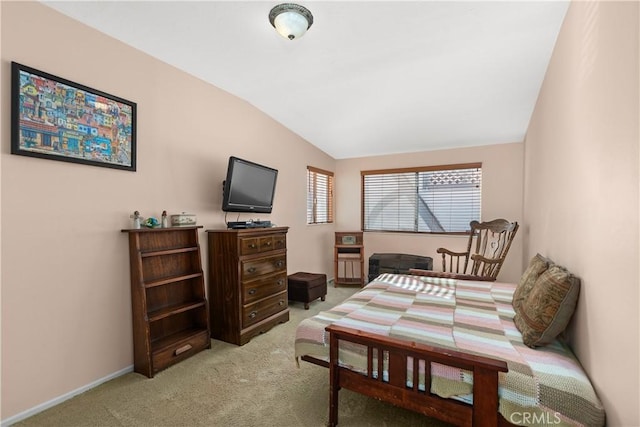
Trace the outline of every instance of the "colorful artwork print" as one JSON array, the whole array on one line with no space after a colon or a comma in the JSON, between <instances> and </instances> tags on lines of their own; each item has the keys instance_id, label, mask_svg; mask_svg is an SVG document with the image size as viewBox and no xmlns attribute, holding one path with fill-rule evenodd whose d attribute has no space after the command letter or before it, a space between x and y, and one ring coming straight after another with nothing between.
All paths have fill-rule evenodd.
<instances>
[{"instance_id":1,"label":"colorful artwork print","mask_svg":"<svg viewBox=\"0 0 640 427\"><path fill-rule=\"evenodd\" d=\"M135 126L136 104L16 63L12 63L12 153L135 171L136 160L135 145Z\"/></svg>"}]
</instances>

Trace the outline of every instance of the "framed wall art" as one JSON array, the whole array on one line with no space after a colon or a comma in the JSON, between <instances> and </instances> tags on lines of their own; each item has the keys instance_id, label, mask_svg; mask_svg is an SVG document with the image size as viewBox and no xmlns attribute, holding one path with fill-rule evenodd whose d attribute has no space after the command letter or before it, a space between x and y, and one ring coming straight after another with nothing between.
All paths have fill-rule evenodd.
<instances>
[{"instance_id":1,"label":"framed wall art","mask_svg":"<svg viewBox=\"0 0 640 427\"><path fill-rule=\"evenodd\" d=\"M12 92L11 153L21 155L132 171L136 171L136 104L123 99L14 62L12 62Z\"/></svg>"}]
</instances>

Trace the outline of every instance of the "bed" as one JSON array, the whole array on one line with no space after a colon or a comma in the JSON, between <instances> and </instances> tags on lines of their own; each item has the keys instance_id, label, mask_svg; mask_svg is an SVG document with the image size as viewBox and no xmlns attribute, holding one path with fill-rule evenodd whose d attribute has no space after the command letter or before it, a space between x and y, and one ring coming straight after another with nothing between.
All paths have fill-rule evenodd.
<instances>
[{"instance_id":1,"label":"bed","mask_svg":"<svg viewBox=\"0 0 640 427\"><path fill-rule=\"evenodd\" d=\"M513 322L515 313L512 303L517 284L395 274L382 274L341 304L302 321L296 329L295 346L296 360L303 360L329 368L330 380L329 426L338 423L338 390L345 388L457 425L480 426L513 425L570 425L603 426L606 420L604 409L581 365L564 342L558 338L543 347L531 348L523 344L523 336Z\"/></svg>"}]
</instances>

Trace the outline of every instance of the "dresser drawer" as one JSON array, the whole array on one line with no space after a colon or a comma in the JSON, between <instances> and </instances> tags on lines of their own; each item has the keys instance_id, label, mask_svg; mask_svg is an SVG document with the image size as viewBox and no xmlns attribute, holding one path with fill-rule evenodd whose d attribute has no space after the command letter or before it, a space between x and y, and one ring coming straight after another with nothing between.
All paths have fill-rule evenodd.
<instances>
[{"instance_id":1,"label":"dresser drawer","mask_svg":"<svg viewBox=\"0 0 640 427\"><path fill-rule=\"evenodd\" d=\"M198 352L206 348L210 345L210 338L207 330L196 332L191 336L153 352L152 358L153 362L153 371L157 372L181 360L185 359Z\"/></svg>"},{"instance_id":2,"label":"dresser drawer","mask_svg":"<svg viewBox=\"0 0 640 427\"><path fill-rule=\"evenodd\" d=\"M243 328L250 326L262 320L287 308L287 294L286 291L271 297L260 301L254 304L251 304L243 307Z\"/></svg>"},{"instance_id":3,"label":"dresser drawer","mask_svg":"<svg viewBox=\"0 0 640 427\"><path fill-rule=\"evenodd\" d=\"M255 237L251 238L239 238L240 247L240 251L241 255L249 255L258 253L260 250L259 239Z\"/></svg>"},{"instance_id":4,"label":"dresser drawer","mask_svg":"<svg viewBox=\"0 0 640 427\"><path fill-rule=\"evenodd\" d=\"M286 249L286 234L277 234L273 235L273 245L274 249L278 250L281 249Z\"/></svg>"},{"instance_id":5,"label":"dresser drawer","mask_svg":"<svg viewBox=\"0 0 640 427\"><path fill-rule=\"evenodd\" d=\"M242 282L247 281L268 274L280 272L284 272L286 275L286 254L278 255L242 261L241 260Z\"/></svg>"},{"instance_id":6,"label":"dresser drawer","mask_svg":"<svg viewBox=\"0 0 640 427\"><path fill-rule=\"evenodd\" d=\"M251 237L239 238L240 255L250 255L258 253L265 253L273 250L286 249L286 234L281 233L260 237Z\"/></svg>"},{"instance_id":7,"label":"dresser drawer","mask_svg":"<svg viewBox=\"0 0 640 427\"><path fill-rule=\"evenodd\" d=\"M274 247L273 236L265 236L267 237L263 237L259 238L259 248L260 252L268 252L274 250Z\"/></svg>"},{"instance_id":8,"label":"dresser drawer","mask_svg":"<svg viewBox=\"0 0 640 427\"><path fill-rule=\"evenodd\" d=\"M248 282L242 283L243 293L243 304L248 304L265 297L279 293L287 289L287 276L285 272Z\"/></svg>"}]
</instances>

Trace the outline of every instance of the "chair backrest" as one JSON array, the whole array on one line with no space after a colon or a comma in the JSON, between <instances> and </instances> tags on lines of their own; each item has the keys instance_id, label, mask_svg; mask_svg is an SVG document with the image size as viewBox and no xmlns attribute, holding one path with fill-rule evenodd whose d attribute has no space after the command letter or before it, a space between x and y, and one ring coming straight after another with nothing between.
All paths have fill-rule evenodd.
<instances>
[{"instance_id":1,"label":"chair backrest","mask_svg":"<svg viewBox=\"0 0 640 427\"><path fill-rule=\"evenodd\" d=\"M504 219L496 219L491 221L485 222L472 221L470 224L471 230L467 248L467 252L469 257L465 266L465 272L468 262L471 267L470 274L478 276L496 278L505 259L519 226L517 222L510 222Z\"/></svg>"}]
</instances>

